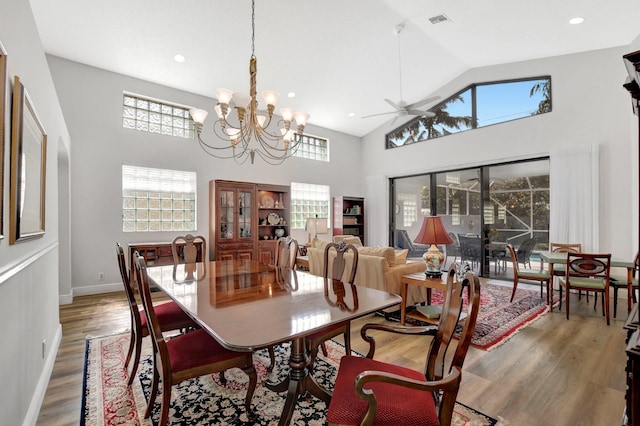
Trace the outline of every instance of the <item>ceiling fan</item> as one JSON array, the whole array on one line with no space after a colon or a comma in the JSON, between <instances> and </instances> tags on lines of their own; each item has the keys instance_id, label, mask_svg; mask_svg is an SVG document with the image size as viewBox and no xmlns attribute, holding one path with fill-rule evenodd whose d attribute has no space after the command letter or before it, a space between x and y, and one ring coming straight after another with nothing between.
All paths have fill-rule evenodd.
<instances>
[{"instance_id":1,"label":"ceiling fan","mask_svg":"<svg viewBox=\"0 0 640 426\"><path fill-rule=\"evenodd\" d=\"M389 126L395 123L397 119L409 115L432 117L436 114L429 111L418 109L425 105L437 100L441 97L439 96L426 97L414 103L410 104L403 100L402 89L402 71L400 47L400 34L404 28L404 24L398 24L395 29L398 45L399 80L400 86L400 99L397 103L389 99L383 99L396 110L394 111L379 113L364 116L361 118L366 118L383 115L396 114L391 121L390 119Z\"/></svg>"}]
</instances>

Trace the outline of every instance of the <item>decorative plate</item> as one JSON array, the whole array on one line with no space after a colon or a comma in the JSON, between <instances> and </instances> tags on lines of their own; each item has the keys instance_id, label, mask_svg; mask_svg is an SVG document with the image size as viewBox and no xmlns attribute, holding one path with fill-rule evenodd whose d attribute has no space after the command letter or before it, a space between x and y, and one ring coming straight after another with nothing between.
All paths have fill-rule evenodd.
<instances>
[{"instance_id":1,"label":"decorative plate","mask_svg":"<svg viewBox=\"0 0 640 426\"><path fill-rule=\"evenodd\" d=\"M271 225L276 225L278 224L280 220L280 216L276 213L272 212L267 216L268 223Z\"/></svg>"},{"instance_id":2,"label":"decorative plate","mask_svg":"<svg viewBox=\"0 0 640 426\"><path fill-rule=\"evenodd\" d=\"M268 195L264 195L261 199L261 204L263 208L273 208L274 206L274 201L272 197Z\"/></svg>"}]
</instances>

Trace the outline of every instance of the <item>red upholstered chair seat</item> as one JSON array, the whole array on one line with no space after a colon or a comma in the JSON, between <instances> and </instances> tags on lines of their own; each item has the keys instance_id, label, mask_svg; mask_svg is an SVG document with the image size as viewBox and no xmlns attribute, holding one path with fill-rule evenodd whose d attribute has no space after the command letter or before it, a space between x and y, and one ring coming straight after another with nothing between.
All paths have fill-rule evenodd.
<instances>
[{"instance_id":1,"label":"red upholstered chair seat","mask_svg":"<svg viewBox=\"0 0 640 426\"><path fill-rule=\"evenodd\" d=\"M166 341L167 348L171 364L171 369L173 373L227 360L237 358L240 352L227 350L214 339L204 329L198 329L181 335Z\"/></svg>"},{"instance_id":2,"label":"red upholstered chair seat","mask_svg":"<svg viewBox=\"0 0 640 426\"><path fill-rule=\"evenodd\" d=\"M351 356L344 356L341 360L339 370L334 388L331 405L327 414L327 420L331 423L353 425L359 424L368 408L367 402L359 398L354 391L354 385L357 375L366 370L383 371L416 380L425 381L425 376L420 372L396 365L388 364L371 359ZM433 397L430 392L419 391L384 383L375 382L364 388L373 390L378 403L374 424L391 426L404 425L421 425L438 426L439 422Z\"/></svg>"},{"instance_id":3,"label":"red upholstered chair seat","mask_svg":"<svg viewBox=\"0 0 640 426\"><path fill-rule=\"evenodd\" d=\"M154 309L159 320L163 331L169 331L191 326L195 327L195 325L190 317L173 301L154 305ZM141 324L144 330L144 336L148 335L147 323L147 319L143 309L140 309Z\"/></svg>"}]
</instances>

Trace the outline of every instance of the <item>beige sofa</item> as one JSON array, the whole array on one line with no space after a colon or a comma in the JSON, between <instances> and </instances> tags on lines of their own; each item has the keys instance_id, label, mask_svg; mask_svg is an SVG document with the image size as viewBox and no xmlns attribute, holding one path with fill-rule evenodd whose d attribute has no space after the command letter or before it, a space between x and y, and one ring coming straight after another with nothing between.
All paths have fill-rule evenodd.
<instances>
[{"instance_id":1,"label":"beige sofa","mask_svg":"<svg viewBox=\"0 0 640 426\"><path fill-rule=\"evenodd\" d=\"M406 274L418 273L427 270L424 262L416 262L406 263L407 250L395 250L390 247L379 248L362 246L357 237L343 239L345 243L357 245L358 249L358 265L354 284L386 291L400 295L401 287L401 277ZM315 239L307 250L309 262L309 271L315 275L322 276L324 269L324 248L328 242ZM421 287L409 286L407 304L414 304L426 300L426 289ZM354 257L349 253L345 253L346 266L345 271L349 272ZM329 256L330 267L336 254L330 251ZM346 272L344 278L346 279Z\"/></svg>"}]
</instances>

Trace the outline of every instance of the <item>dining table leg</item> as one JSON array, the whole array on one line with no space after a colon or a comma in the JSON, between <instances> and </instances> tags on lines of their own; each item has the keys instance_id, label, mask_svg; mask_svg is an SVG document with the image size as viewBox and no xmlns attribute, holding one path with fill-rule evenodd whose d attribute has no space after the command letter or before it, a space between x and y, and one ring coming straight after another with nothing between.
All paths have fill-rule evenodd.
<instances>
[{"instance_id":1,"label":"dining table leg","mask_svg":"<svg viewBox=\"0 0 640 426\"><path fill-rule=\"evenodd\" d=\"M287 391L287 396L279 422L279 426L286 426L290 424L294 412L298 397L307 393L307 392L328 404L331 399L331 393L319 385L315 381L308 373L308 368L309 360L306 353L304 336L291 341L291 352L289 361L290 369L289 376L283 381L279 383L266 382L265 386L272 391L279 392Z\"/></svg>"}]
</instances>

